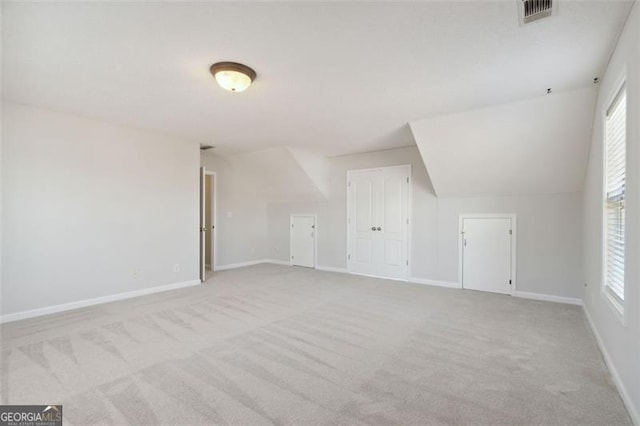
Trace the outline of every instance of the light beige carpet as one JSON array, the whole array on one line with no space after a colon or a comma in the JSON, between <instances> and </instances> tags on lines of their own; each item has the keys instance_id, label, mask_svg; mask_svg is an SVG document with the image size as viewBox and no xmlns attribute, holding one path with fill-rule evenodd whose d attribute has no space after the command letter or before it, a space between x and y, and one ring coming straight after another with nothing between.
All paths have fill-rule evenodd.
<instances>
[{"instance_id":1,"label":"light beige carpet","mask_svg":"<svg viewBox=\"0 0 640 426\"><path fill-rule=\"evenodd\" d=\"M329 424L439 424L500 425L534 424L617 425L630 424L630 419L611 380L580 307L526 300L477 292L447 289L273 265L258 266L216 273L208 282L199 286L4 325L2 329L1 400L3 404L63 404L66 424L78 425L99 424L279 424L302 425Z\"/></svg>"}]
</instances>

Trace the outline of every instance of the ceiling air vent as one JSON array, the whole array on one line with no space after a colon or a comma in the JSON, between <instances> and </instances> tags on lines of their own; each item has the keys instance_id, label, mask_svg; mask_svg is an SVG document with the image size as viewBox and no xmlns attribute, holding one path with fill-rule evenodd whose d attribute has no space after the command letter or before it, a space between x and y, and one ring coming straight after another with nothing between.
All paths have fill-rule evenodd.
<instances>
[{"instance_id":1,"label":"ceiling air vent","mask_svg":"<svg viewBox=\"0 0 640 426\"><path fill-rule=\"evenodd\" d=\"M552 15L554 12L556 0L520 0L519 15L521 25L529 23Z\"/></svg>"}]
</instances>

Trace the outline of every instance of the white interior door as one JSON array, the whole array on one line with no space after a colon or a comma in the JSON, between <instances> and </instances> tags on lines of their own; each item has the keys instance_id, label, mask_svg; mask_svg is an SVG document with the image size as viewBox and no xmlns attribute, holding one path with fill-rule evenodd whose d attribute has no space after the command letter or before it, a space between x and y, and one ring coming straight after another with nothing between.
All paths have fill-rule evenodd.
<instances>
[{"instance_id":1,"label":"white interior door","mask_svg":"<svg viewBox=\"0 0 640 426\"><path fill-rule=\"evenodd\" d=\"M349 271L355 273L377 275L377 266L374 260L374 249L376 237L376 222L375 212L377 189L380 177L377 173L364 172L362 173L355 173L351 176L349 184L350 194L350 216L348 220L350 253L348 257Z\"/></svg>"},{"instance_id":2,"label":"white interior door","mask_svg":"<svg viewBox=\"0 0 640 426\"><path fill-rule=\"evenodd\" d=\"M512 254L512 219L503 217L463 218L462 223L462 264L463 274L462 278L463 288L505 294L511 294Z\"/></svg>"},{"instance_id":3,"label":"white interior door","mask_svg":"<svg viewBox=\"0 0 640 426\"><path fill-rule=\"evenodd\" d=\"M291 259L292 265L315 268L315 242L316 234L315 217L310 215L291 215Z\"/></svg>"},{"instance_id":4,"label":"white interior door","mask_svg":"<svg viewBox=\"0 0 640 426\"><path fill-rule=\"evenodd\" d=\"M350 272L387 278L406 279L408 275L408 243L409 183L410 169L407 165L370 170L349 172L348 177L348 268Z\"/></svg>"},{"instance_id":5,"label":"white interior door","mask_svg":"<svg viewBox=\"0 0 640 426\"><path fill-rule=\"evenodd\" d=\"M408 199L409 177L407 169L403 168L388 168L383 170L382 181L379 190L379 205L377 211L377 219L376 234L381 240L378 245L380 252L378 256L379 262L379 269L378 276L402 279L407 278L408 266Z\"/></svg>"},{"instance_id":6,"label":"white interior door","mask_svg":"<svg viewBox=\"0 0 640 426\"><path fill-rule=\"evenodd\" d=\"M200 169L200 227L199 231L200 239L200 279L203 283L205 281L206 255L206 210L205 201L206 203L205 194L206 189L205 176L205 170L203 166Z\"/></svg>"}]
</instances>

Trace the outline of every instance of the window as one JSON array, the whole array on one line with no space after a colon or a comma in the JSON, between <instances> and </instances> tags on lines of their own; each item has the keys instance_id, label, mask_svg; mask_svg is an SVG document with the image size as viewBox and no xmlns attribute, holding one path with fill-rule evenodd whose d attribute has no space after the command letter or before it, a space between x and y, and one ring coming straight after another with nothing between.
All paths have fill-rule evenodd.
<instances>
[{"instance_id":1,"label":"window","mask_svg":"<svg viewBox=\"0 0 640 426\"><path fill-rule=\"evenodd\" d=\"M624 279L625 255L625 211L626 189L626 89L623 85L606 111L605 148L605 188L604 271L604 287L608 294L621 305L624 301L625 291Z\"/></svg>"}]
</instances>

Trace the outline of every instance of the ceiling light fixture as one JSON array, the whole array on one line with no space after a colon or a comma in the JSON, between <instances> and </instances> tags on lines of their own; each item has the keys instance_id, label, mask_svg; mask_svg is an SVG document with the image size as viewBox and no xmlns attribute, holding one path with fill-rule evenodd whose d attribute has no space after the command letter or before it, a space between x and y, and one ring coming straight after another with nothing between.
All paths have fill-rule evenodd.
<instances>
[{"instance_id":1,"label":"ceiling light fixture","mask_svg":"<svg viewBox=\"0 0 640 426\"><path fill-rule=\"evenodd\" d=\"M247 89L255 79L257 76L256 72L251 68L243 64L232 62L219 62L212 65L211 64L210 71L220 86L225 89L232 92L241 92Z\"/></svg>"}]
</instances>

